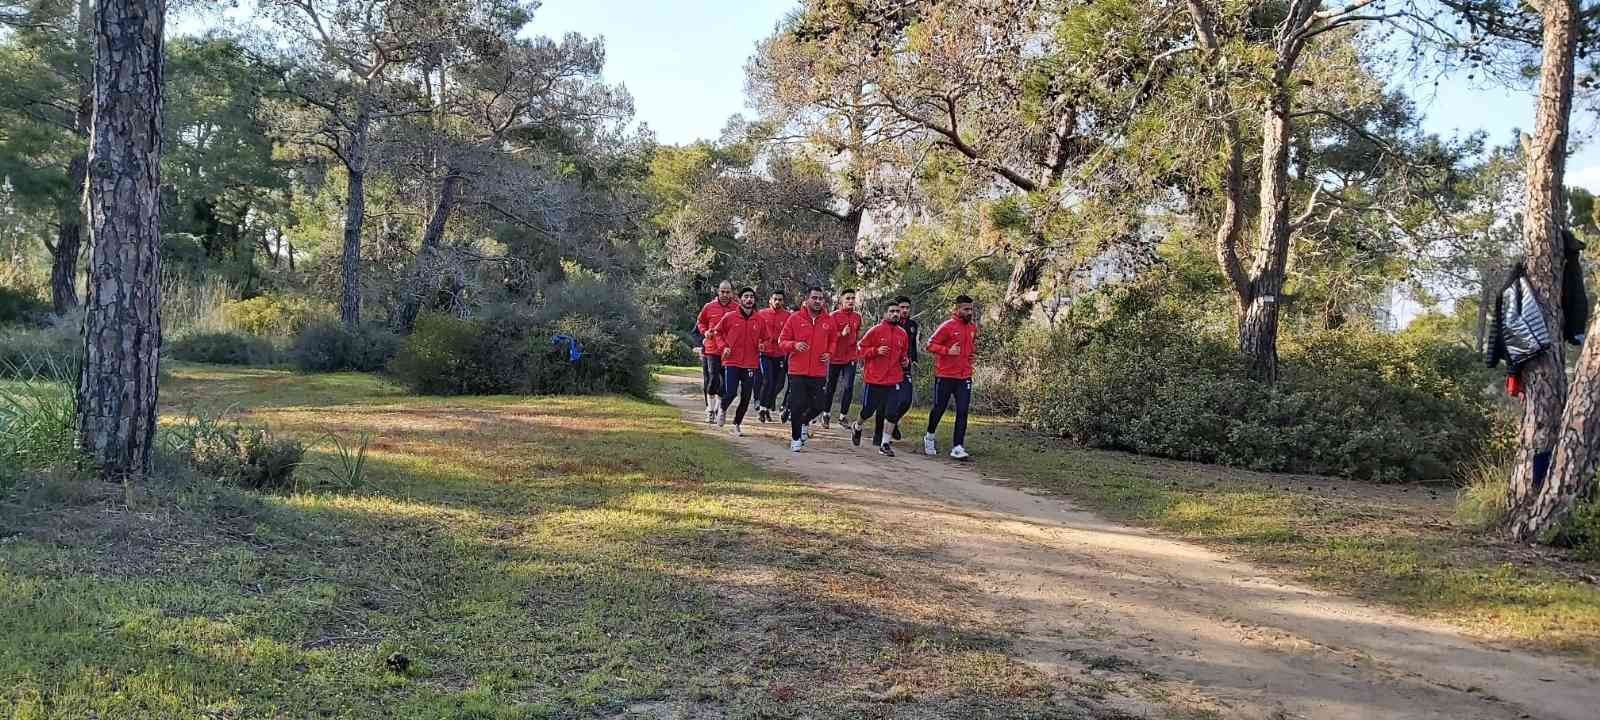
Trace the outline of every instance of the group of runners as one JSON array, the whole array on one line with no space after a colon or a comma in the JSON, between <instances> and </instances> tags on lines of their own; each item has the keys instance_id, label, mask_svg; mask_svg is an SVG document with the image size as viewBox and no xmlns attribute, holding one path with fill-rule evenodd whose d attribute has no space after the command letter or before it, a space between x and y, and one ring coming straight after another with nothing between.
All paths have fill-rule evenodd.
<instances>
[{"instance_id":1,"label":"group of runners","mask_svg":"<svg viewBox=\"0 0 1600 720\"><path fill-rule=\"evenodd\" d=\"M952 402L955 406L955 425L950 457L961 460L970 457L964 446L971 395L972 361L978 333L971 297L958 296L950 317L938 326L925 345L919 343L919 326L912 318L910 298L901 296L886 306L879 321L868 325L857 310L858 293L851 288L838 293L831 311L827 290L809 287L799 309L791 311L783 291L772 291L765 309L756 310L757 291L749 286L736 291L730 281L721 282L715 298L703 305L694 327L701 344L704 395L708 423L726 426L729 409L734 409L732 433L740 436L753 395L760 423L771 423L774 415L791 426L791 451L800 452L809 441L819 420L823 430L831 427L834 398L839 397L838 420L859 447L868 419L873 420L873 443L883 455L894 457L893 441L900 439L899 422L912 405L914 368L924 352L933 357L935 381L933 402L923 440L923 453L937 456L936 429ZM864 381L859 418L850 417L858 365ZM780 391L784 397L781 411L777 406Z\"/></svg>"}]
</instances>

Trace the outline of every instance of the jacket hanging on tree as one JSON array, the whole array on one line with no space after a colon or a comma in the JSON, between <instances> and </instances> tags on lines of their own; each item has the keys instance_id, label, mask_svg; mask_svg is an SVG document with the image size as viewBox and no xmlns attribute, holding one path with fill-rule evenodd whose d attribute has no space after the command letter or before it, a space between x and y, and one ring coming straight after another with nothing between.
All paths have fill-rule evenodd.
<instances>
[{"instance_id":1,"label":"jacket hanging on tree","mask_svg":"<svg viewBox=\"0 0 1600 720\"><path fill-rule=\"evenodd\" d=\"M1509 373L1514 373L1526 362L1547 349L1551 344L1551 336L1541 307L1527 278L1524 264L1519 262L1511 270L1497 297L1486 348L1486 361L1491 368L1504 360Z\"/></svg>"}]
</instances>

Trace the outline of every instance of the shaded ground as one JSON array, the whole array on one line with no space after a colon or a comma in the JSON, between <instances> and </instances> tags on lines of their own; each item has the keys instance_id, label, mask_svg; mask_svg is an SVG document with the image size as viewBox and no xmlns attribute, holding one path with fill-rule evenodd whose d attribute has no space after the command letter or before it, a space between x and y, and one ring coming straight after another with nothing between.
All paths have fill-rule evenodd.
<instances>
[{"instance_id":1,"label":"shaded ground","mask_svg":"<svg viewBox=\"0 0 1600 720\"><path fill-rule=\"evenodd\" d=\"M932 544L940 554L956 561L962 583L982 588L982 602L1003 619L1032 665L1061 685L1097 686L1113 694L1153 696L1226 718L1522 718L1588 720L1600 704L1600 671L1573 661L1481 645L1447 624L1422 620L1278 579L1254 565L1079 511L1065 501L983 481L975 466L905 454L886 459L867 448L852 448L842 431L822 436L802 453L789 453L784 429L752 423L739 446L762 463L801 475L828 492L838 506L866 511L881 524ZM696 387L681 383L665 393L689 422L707 430Z\"/></svg>"}]
</instances>

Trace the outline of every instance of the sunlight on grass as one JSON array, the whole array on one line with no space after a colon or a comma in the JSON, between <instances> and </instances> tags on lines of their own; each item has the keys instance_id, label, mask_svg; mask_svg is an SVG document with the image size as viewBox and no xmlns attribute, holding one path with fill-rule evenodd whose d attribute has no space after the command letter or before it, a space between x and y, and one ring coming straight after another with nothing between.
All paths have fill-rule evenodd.
<instances>
[{"instance_id":1,"label":"sunlight on grass","mask_svg":"<svg viewBox=\"0 0 1600 720\"><path fill-rule=\"evenodd\" d=\"M17 717L564 717L615 713L636 701L670 699L714 704L731 716L857 717L873 705L855 687L857 680L907 685L913 714L925 717L1040 717L1054 712L1050 695L1025 691L1037 678L1002 651L1001 620L951 602L976 591L955 587L915 538L890 537L801 484L762 470L681 421L669 405L622 398L411 398L373 376L175 365L161 394L169 415L204 408L305 439L372 433L366 482L353 490L263 496L203 481L174 480L125 495L63 479L41 480L0 503L0 707ZM330 462L332 447L312 448L307 463Z\"/></svg>"}]
</instances>

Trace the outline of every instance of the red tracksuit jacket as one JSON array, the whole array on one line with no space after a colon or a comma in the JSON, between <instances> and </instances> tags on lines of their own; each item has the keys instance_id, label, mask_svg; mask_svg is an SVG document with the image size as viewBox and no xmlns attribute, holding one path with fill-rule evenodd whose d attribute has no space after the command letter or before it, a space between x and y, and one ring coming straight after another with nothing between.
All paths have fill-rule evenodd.
<instances>
[{"instance_id":1,"label":"red tracksuit jacket","mask_svg":"<svg viewBox=\"0 0 1600 720\"><path fill-rule=\"evenodd\" d=\"M725 366L747 369L759 369L759 346L766 338L766 326L753 312L747 316L740 311L724 313L716 327L718 337L724 350L723 362Z\"/></svg>"},{"instance_id":2,"label":"red tracksuit jacket","mask_svg":"<svg viewBox=\"0 0 1600 720\"><path fill-rule=\"evenodd\" d=\"M849 363L859 358L857 347L858 338L863 322L862 316L854 310L839 309L832 313L835 330L837 337L834 354L831 358L830 362L837 365Z\"/></svg>"},{"instance_id":3,"label":"red tracksuit jacket","mask_svg":"<svg viewBox=\"0 0 1600 720\"><path fill-rule=\"evenodd\" d=\"M897 385L904 379L903 362L907 355L909 344L909 337L905 330L898 325L883 322L872 327L860 340L858 349L864 365L864 381L870 385ZM878 349L881 345L889 348L887 355L878 355Z\"/></svg>"},{"instance_id":4,"label":"red tracksuit jacket","mask_svg":"<svg viewBox=\"0 0 1600 720\"><path fill-rule=\"evenodd\" d=\"M965 380L971 378L973 373L973 360L979 327L975 323L965 322L952 313L952 317L940 325L930 338L926 348L935 358L934 372L936 378ZM949 349L956 345L960 345L960 353L955 355L948 354Z\"/></svg>"},{"instance_id":5,"label":"red tracksuit jacket","mask_svg":"<svg viewBox=\"0 0 1600 720\"><path fill-rule=\"evenodd\" d=\"M724 315L730 312L737 312L738 308L737 302L731 302L724 306L718 299L714 299L704 305L697 318L697 326L701 333L706 336L703 345L703 353L707 356L721 356L722 342L713 334L718 323Z\"/></svg>"},{"instance_id":6,"label":"red tracksuit jacket","mask_svg":"<svg viewBox=\"0 0 1600 720\"><path fill-rule=\"evenodd\" d=\"M826 313L813 316L808 309L803 309L792 314L785 324L779 339L780 350L789 355L789 374L803 377L826 378L829 364L823 361L822 356L833 352L838 335L831 315ZM796 347L799 342L806 342L810 348L803 352Z\"/></svg>"},{"instance_id":7,"label":"red tracksuit jacket","mask_svg":"<svg viewBox=\"0 0 1600 720\"><path fill-rule=\"evenodd\" d=\"M762 356L782 358L786 355L778 346L777 341L787 320L793 313L786 309L775 309L768 307L755 313L765 326L767 333L764 347L761 351Z\"/></svg>"}]
</instances>

